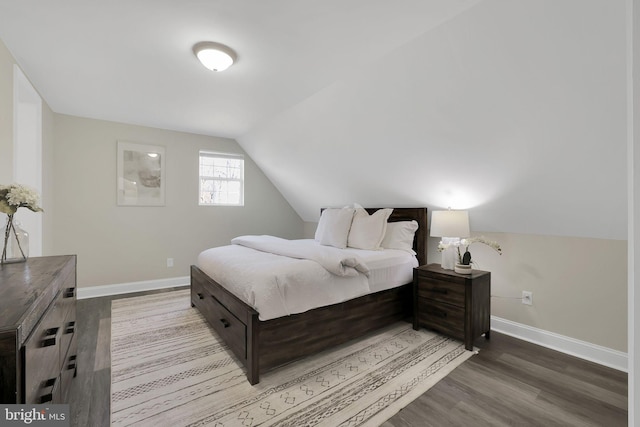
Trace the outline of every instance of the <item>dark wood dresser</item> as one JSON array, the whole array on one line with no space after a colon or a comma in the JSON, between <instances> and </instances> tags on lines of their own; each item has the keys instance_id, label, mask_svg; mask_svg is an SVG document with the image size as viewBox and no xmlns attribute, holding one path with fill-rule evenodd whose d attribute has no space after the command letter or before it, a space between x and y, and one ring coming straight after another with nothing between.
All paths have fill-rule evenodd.
<instances>
[{"instance_id":1,"label":"dark wood dresser","mask_svg":"<svg viewBox=\"0 0 640 427\"><path fill-rule=\"evenodd\" d=\"M457 339L463 340L467 350L473 350L473 341L483 333L488 340L490 334L490 307L491 277L490 272L475 270L469 275L458 274L451 270L442 269L437 263L414 268L414 314L413 327L417 330L421 326L438 331Z\"/></svg>"},{"instance_id":2,"label":"dark wood dresser","mask_svg":"<svg viewBox=\"0 0 640 427\"><path fill-rule=\"evenodd\" d=\"M66 403L71 382L77 371L76 360L75 316L76 312L76 255L67 256L33 257L22 263L0 265L0 403L8 404Z\"/></svg>"}]
</instances>

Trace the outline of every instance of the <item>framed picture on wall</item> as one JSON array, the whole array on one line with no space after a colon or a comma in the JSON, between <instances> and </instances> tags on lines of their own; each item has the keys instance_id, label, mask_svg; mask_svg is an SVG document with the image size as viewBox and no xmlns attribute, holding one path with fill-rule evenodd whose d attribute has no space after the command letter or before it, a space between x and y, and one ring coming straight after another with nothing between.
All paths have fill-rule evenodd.
<instances>
[{"instance_id":1,"label":"framed picture on wall","mask_svg":"<svg viewBox=\"0 0 640 427\"><path fill-rule=\"evenodd\" d=\"M123 141L117 141L117 206L165 206L165 149L161 146L142 144Z\"/></svg>"}]
</instances>

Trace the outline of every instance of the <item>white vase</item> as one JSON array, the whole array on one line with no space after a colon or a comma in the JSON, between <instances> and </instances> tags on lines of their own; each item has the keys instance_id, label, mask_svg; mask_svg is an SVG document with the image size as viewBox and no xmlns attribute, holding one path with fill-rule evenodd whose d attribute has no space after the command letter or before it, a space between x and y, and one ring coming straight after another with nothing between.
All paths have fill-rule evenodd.
<instances>
[{"instance_id":1,"label":"white vase","mask_svg":"<svg viewBox=\"0 0 640 427\"><path fill-rule=\"evenodd\" d=\"M7 222L3 229L2 240L3 244L1 249L0 258L0 264L23 262L26 261L29 255L29 237L27 232L20 227L20 223L14 220L13 215L8 215Z\"/></svg>"}]
</instances>

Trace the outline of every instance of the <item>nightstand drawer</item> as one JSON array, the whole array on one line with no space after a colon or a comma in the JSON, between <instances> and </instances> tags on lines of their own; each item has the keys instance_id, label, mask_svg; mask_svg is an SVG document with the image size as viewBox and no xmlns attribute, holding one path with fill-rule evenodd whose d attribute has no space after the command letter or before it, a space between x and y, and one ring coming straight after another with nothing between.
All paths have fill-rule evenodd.
<instances>
[{"instance_id":1,"label":"nightstand drawer","mask_svg":"<svg viewBox=\"0 0 640 427\"><path fill-rule=\"evenodd\" d=\"M464 284L460 284L443 281L432 278L426 279L419 276L418 281L418 297L426 298L459 306L464 308L465 302L465 288Z\"/></svg>"},{"instance_id":2,"label":"nightstand drawer","mask_svg":"<svg viewBox=\"0 0 640 427\"><path fill-rule=\"evenodd\" d=\"M465 312L464 307L460 307L437 302L429 299L419 298L419 304L420 308L419 315L419 320L421 324L428 328L437 330L458 339L464 339L464 316Z\"/></svg>"}]
</instances>

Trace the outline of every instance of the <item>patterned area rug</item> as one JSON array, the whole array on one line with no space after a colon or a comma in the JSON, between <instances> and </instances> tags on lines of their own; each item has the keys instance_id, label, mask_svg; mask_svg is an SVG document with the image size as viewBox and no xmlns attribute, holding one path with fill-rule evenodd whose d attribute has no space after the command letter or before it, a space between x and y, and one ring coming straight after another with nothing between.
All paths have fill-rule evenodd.
<instances>
[{"instance_id":1,"label":"patterned area rug","mask_svg":"<svg viewBox=\"0 0 640 427\"><path fill-rule=\"evenodd\" d=\"M245 373L232 354L209 327L198 311L190 306L189 289L112 301L112 348L111 423L115 426L273 426L378 426L428 389L472 355L460 342L424 330L414 331L408 323L398 323L370 336L287 365L262 375L259 385L251 386L246 379Z\"/></svg>"}]
</instances>

